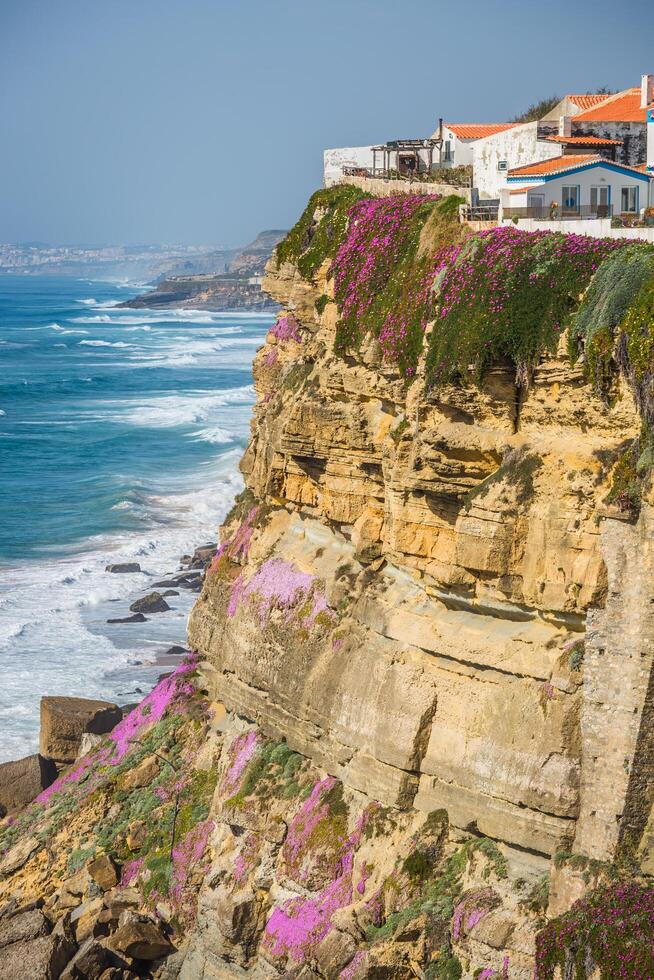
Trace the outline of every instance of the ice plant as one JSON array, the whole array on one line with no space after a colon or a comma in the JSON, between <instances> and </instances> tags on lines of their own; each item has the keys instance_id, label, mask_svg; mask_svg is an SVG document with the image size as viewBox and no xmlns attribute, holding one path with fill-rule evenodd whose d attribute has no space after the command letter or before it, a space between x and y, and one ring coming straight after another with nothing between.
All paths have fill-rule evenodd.
<instances>
[{"instance_id":1,"label":"ice plant","mask_svg":"<svg viewBox=\"0 0 654 980\"><path fill-rule=\"evenodd\" d=\"M269 333L281 342L293 341L299 344L302 340L299 332L300 326L296 318L290 312L280 317L271 329Z\"/></svg>"},{"instance_id":2,"label":"ice plant","mask_svg":"<svg viewBox=\"0 0 654 980\"><path fill-rule=\"evenodd\" d=\"M182 838L174 848L172 854L172 879L170 891L170 897L178 911L183 912L189 903L184 893L191 870L197 866L203 856L208 842L209 836L215 825L212 820L205 820L198 823L189 831Z\"/></svg>"},{"instance_id":3,"label":"ice plant","mask_svg":"<svg viewBox=\"0 0 654 980\"><path fill-rule=\"evenodd\" d=\"M579 980L596 976L594 969L598 968L602 980L641 980L654 976L654 887L634 881L622 881L596 890L574 904L569 912L550 922L537 936L535 980L553 980L559 967L562 975L568 975L567 964L572 962L574 975Z\"/></svg>"},{"instance_id":4,"label":"ice plant","mask_svg":"<svg viewBox=\"0 0 654 980\"><path fill-rule=\"evenodd\" d=\"M256 731L251 730L238 736L232 743L228 752L230 764L220 785L220 791L223 796L229 797L237 791L246 767L252 758L258 746L259 737Z\"/></svg>"},{"instance_id":5,"label":"ice plant","mask_svg":"<svg viewBox=\"0 0 654 980\"><path fill-rule=\"evenodd\" d=\"M495 359L508 358L515 366L518 382L525 386L537 361L546 352L553 353L578 299L605 257L626 245L624 241L542 231L524 232L512 227L501 227L480 233L464 242L444 248L435 256L432 283L435 322L431 333L427 364L429 381L434 384L451 381L466 375L471 364L478 378Z\"/></svg>"},{"instance_id":6,"label":"ice plant","mask_svg":"<svg viewBox=\"0 0 654 980\"><path fill-rule=\"evenodd\" d=\"M325 595L314 576L299 569L290 562L277 558L264 561L248 580L242 573L232 584L227 610L229 616L233 618L243 601L250 600L262 625L268 621L274 608L282 612L286 623L294 621L304 629L310 630L321 615L332 617Z\"/></svg>"}]
</instances>

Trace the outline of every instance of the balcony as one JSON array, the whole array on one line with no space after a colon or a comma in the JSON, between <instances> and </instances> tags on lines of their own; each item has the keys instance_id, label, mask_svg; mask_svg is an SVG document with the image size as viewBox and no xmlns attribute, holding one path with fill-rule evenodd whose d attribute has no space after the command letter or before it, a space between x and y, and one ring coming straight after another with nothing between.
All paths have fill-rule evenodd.
<instances>
[{"instance_id":1,"label":"balcony","mask_svg":"<svg viewBox=\"0 0 654 980\"><path fill-rule=\"evenodd\" d=\"M554 221L555 220L586 220L611 218L613 214L613 205L582 205L574 209L568 209L561 206L515 207L504 208L502 213L503 219L515 220L526 219Z\"/></svg>"}]
</instances>

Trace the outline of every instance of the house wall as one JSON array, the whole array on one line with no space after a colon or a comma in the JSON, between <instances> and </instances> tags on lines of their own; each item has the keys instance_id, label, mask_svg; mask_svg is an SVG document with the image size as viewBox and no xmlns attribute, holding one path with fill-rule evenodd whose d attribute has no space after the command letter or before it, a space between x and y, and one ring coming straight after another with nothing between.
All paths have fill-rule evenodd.
<instances>
[{"instance_id":1,"label":"house wall","mask_svg":"<svg viewBox=\"0 0 654 980\"><path fill-rule=\"evenodd\" d=\"M323 177L325 186L330 186L338 182L342 174L343 167L355 167L370 168L373 164L372 146L360 146L343 148L325 149L324 154ZM377 153L377 164L381 165L381 155Z\"/></svg>"},{"instance_id":2,"label":"house wall","mask_svg":"<svg viewBox=\"0 0 654 980\"><path fill-rule=\"evenodd\" d=\"M621 189L625 186L637 186L639 190L639 202L638 209L648 206L648 185L645 181L629 175L611 171L604 167L597 167L569 175L565 175L546 181L535 183L532 188L534 192L545 194L545 206L549 206L551 201L557 201L560 206L562 202L562 189L564 185L578 185L580 189L580 202L582 206L590 204L590 190L592 186L610 186L610 200L617 214L621 209ZM501 192L502 205L520 207L524 205L516 203L510 203L506 205L506 194ZM503 186L510 188L510 184L505 181ZM513 195L514 199L519 195ZM518 199L522 201L522 195Z\"/></svg>"},{"instance_id":3,"label":"house wall","mask_svg":"<svg viewBox=\"0 0 654 980\"><path fill-rule=\"evenodd\" d=\"M497 170L498 162L506 160L510 169L553 158L561 154L560 144L538 141L538 122L530 122L473 142L473 186L478 189L480 200L498 198L502 187L506 184L505 172Z\"/></svg>"},{"instance_id":4,"label":"house wall","mask_svg":"<svg viewBox=\"0 0 654 980\"><path fill-rule=\"evenodd\" d=\"M582 122L572 118L572 135L581 135L596 136L611 139L618 139L623 141L622 145L615 147L615 161L621 163L632 166L636 166L646 162L646 124L633 122L608 122L588 121Z\"/></svg>"},{"instance_id":5,"label":"house wall","mask_svg":"<svg viewBox=\"0 0 654 980\"><path fill-rule=\"evenodd\" d=\"M573 220L558 220L548 221L529 219L519 219L518 224L519 229L523 231L550 231L589 236L599 238L603 237L644 241L654 245L654 228L650 227L626 228L611 228L611 219ZM505 225L513 224L509 218L499 222Z\"/></svg>"},{"instance_id":6,"label":"house wall","mask_svg":"<svg viewBox=\"0 0 654 980\"><path fill-rule=\"evenodd\" d=\"M452 160L446 161L444 156L445 152L445 147L443 147L443 156L442 167L456 167L466 165L471 165L473 162L473 147L476 140L469 140L461 139L451 130L447 126L443 126L443 141L450 141L452 150Z\"/></svg>"}]
</instances>

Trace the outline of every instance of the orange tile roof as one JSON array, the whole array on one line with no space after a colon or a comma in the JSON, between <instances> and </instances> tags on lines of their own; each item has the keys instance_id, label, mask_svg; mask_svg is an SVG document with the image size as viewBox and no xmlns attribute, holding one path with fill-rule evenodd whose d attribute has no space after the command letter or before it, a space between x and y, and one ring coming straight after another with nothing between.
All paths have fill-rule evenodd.
<instances>
[{"instance_id":1,"label":"orange tile roof","mask_svg":"<svg viewBox=\"0 0 654 980\"><path fill-rule=\"evenodd\" d=\"M634 167L606 160L598 154L573 154L565 155L509 170L507 177L534 177L554 175L559 173L563 173L581 166L597 163L619 168L626 171L635 172L643 172L642 167Z\"/></svg>"},{"instance_id":2,"label":"orange tile roof","mask_svg":"<svg viewBox=\"0 0 654 980\"><path fill-rule=\"evenodd\" d=\"M568 95L567 98L580 109L583 111L587 110L606 100L609 96L606 94L601 94L585 93L587 94Z\"/></svg>"},{"instance_id":3,"label":"orange tile roof","mask_svg":"<svg viewBox=\"0 0 654 980\"><path fill-rule=\"evenodd\" d=\"M611 139L592 136L552 136L543 137L545 140L563 144L584 146L607 145L622 145L623 141L618 139Z\"/></svg>"},{"instance_id":4,"label":"orange tile roof","mask_svg":"<svg viewBox=\"0 0 654 980\"><path fill-rule=\"evenodd\" d=\"M602 158L595 154L572 154L541 161L528 165L512 169L508 171L508 176L540 176L552 174L570 169L586 163L600 161Z\"/></svg>"},{"instance_id":5,"label":"orange tile roof","mask_svg":"<svg viewBox=\"0 0 654 980\"><path fill-rule=\"evenodd\" d=\"M516 195L526 193L531 190L533 185L526 186L515 188L513 188L508 192L512 195Z\"/></svg>"},{"instance_id":6,"label":"orange tile roof","mask_svg":"<svg viewBox=\"0 0 654 980\"><path fill-rule=\"evenodd\" d=\"M598 105L578 114L574 118L575 123L587 121L608 122L646 122L646 109L640 107L641 97L640 87L627 89L606 98Z\"/></svg>"},{"instance_id":7,"label":"orange tile roof","mask_svg":"<svg viewBox=\"0 0 654 980\"><path fill-rule=\"evenodd\" d=\"M514 127L517 123L485 124L458 124L444 123L445 127L451 130L459 139L477 139L496 134Z\"/></svg>"}]
</instances>

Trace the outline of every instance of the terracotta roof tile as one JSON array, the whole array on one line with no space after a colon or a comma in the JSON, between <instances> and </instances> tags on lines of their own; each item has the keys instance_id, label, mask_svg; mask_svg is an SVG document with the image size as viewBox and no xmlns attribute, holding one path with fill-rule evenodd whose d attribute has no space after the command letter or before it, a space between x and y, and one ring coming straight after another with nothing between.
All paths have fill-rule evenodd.
<instances>
[{"instance_id":1,"label":"terracotta roof tile","mask_svg":"<svg viewBox=\"0 0 654 980\"><path fill-rule=\"evenodd\" d=\"M609 96L606 94L599 94L588 93L584 94L568 95L567 98L581 110L584 111L593 107L606 100Z\"/></svg>"},{"instance_id":2,"label":"terracotta roof tile","mask_svg":"<svg viewBox=\"0 0 654 980\"><path fill-rule=\"evenodd\" d=\"M577 167L597 163L604 164L614 167L618 167L622 170L633 172L646 172L640 167L633 167L607 160L596 154L569 154L509 170L507 176L515 178L520 177L532 177L547 176L559 173L564 173Z\"/></svg>"},{"instance_id":3,"label":"terracotta roof tile","mask_svg":"<svg viewBox=\"0 0 654 980\"><path fill-rule=\"evenodd\" d=\"M545 140L568 145L591 146L595 146L600 145L604 146L611 145L622 145L623 141L618 139L611 139L592 136L552 136L543 137Z\"/></svg>"},{"instance_id":4,"label":"terracotta roof tile","mask_svg":"<svg viewBox=\"0 0 654 980\"><path fill-rule=\"evenodd\" d=\"M477 139L492 135L513 128L517 123L479 124L457 124L445 123L444 126L452 131L459 139Z\"/></svg>"},{"instance_id":5,"label":"terracotta roof tile","mask_svg":"<svg viewBox=\"0 0 654 980\"><path fill-rule=\"evenodd\" d=\"M587 121L622 122L646 122L646 109L640 107L641 97L641 88L630 88L606 98L598 105L580 113L574 117L575 123Z\"/></svg>"},{"instance_id":6,"label":"terracotta roof tile","mask_svg":"<svg viewBox=\"0 0 654 980\"><path fill-rule=\"evenodd\" d=\"M571 169L582 164L593 162L601 160L599 156L595 154L571 154L541 161L528 165L512 169L508 171L508 176L538 176L547 175Z\"/></svg>"}]
</instances>

